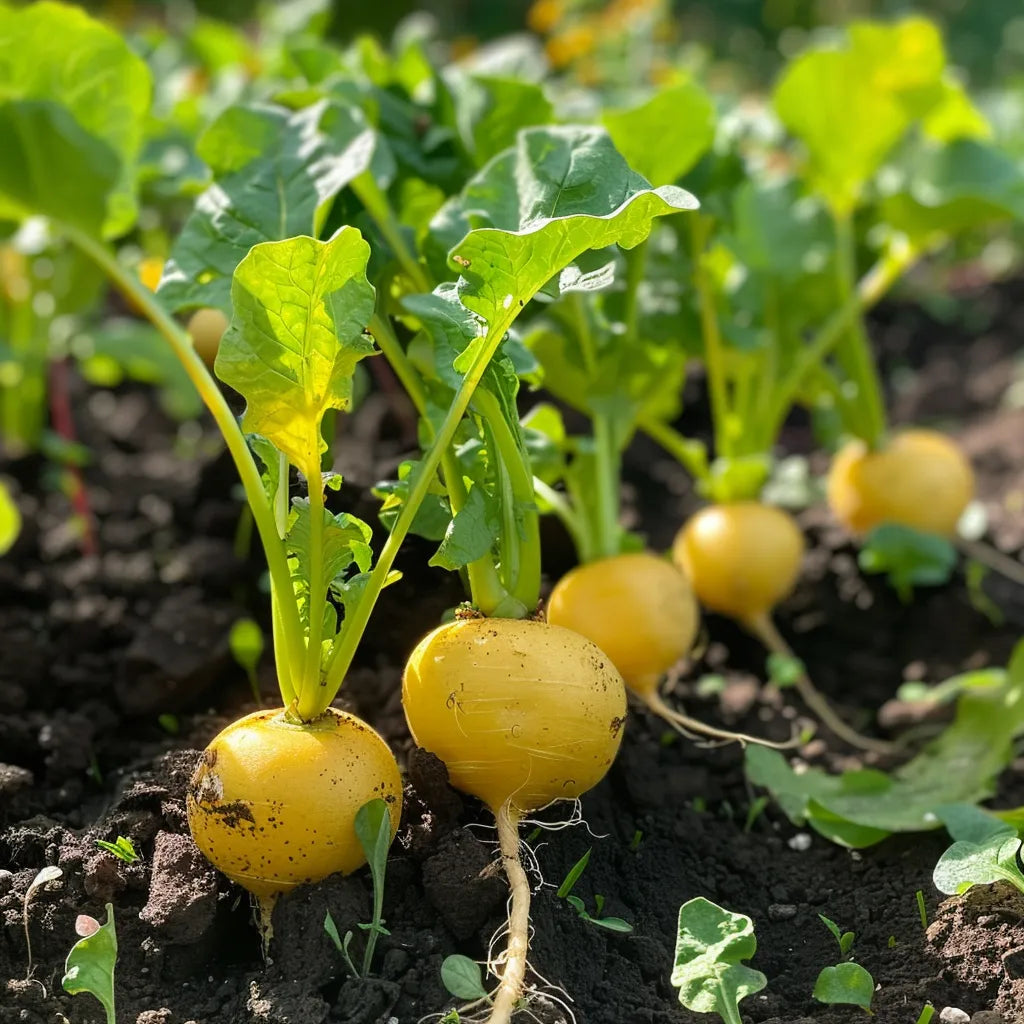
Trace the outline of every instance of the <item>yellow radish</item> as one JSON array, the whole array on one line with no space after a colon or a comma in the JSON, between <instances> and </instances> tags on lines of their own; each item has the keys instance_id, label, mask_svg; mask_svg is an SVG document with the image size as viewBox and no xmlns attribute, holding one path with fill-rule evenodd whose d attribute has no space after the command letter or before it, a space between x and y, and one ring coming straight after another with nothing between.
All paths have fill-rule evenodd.
<instances>
[{"instance_id":1,"label":"yellow radish","mask_svg":"<svg viewBox=\"0 0 1024 1024\"><path fill-rule=\"evenodd\" d=\"M673 545L673 559L687 575L701 603L711 610L735 619L759 639L770 651L796 661L793 653L773 624L772 609L791 593L797 581L805 548L804 538L794 519L782 509L755 501L740 501L708 506L693 516L678 533ZM866 737L845 724L804 671L797 673L793 684L804 701L835 734L853 746L890 754L894 745Z\"/></svg>"},{"instance_id":2,"label":"yellow radish","mask_svg":"<svg viewBox=\"0 0 1024 1024\"><path fill-rule=\"evenodd\" d=\"M855 534L866 533L886 521L953 538L959 520L974 494L974 477L969 461L950 438L936 431L917 429L897 434L881 449L873 452L860 440L850 441L833 459L827 486L828 502L836 518Z\"/></svg>"},{"instance_id":3,"label":"yellow radish","mask_svg":"<svg viewBox=\"0 0 1024 1024\"><path fill-rule=\"evenodd\" d=\"M366 862L354 829L355 815L364 804L379 798L388 804L393 836L401 816L402 786L398 765L382 737L355 716L330 708L310 723L292 723L280 709L257 711L227 726L208 746L187 790L187 815L192 836L200 850L220 871L261 899L274 899L278 894L337 872L350 873Z\"/></svg>"},{"instance_id":4,"label":"yellow radish","mask_svg":"<svg viewBox=\"0 0 1024 1024\"><path fill-rule=\"evenodd\" d=\"M567 629L534 620L464 619L439 627L422 640L408 660L403 677L403 706L414 741L446 763L452 785L482 800L495 816L501 853L512 893L507 950L489 1024L506 1024L523 993L528 947L530 886L520 861L518 827L522 815L559 800L576 798L602 779L617 753L626 712L624 682L607 656L590 641Z\"/></svg>"},{"instance_id":5,"label":"yellow radish","mask_svg":"<svg viewBox=\"0 0 1024 1024\"><path fill-rule=\"evenodd\" d=\"M751 500L708 506L690 518L674 540L673 557L690 581L701 603L708 609L747 623L767 613L793 590L798 577L805 547L802 533L790 515L779 508Z\"/></svg>"},{"instance_id":6,"label":"yellow radish","mask_svg":"<svg viewBox=\"0 0 1024 1024\"><path fill-rule=\"evenodd\" d=\"M211 307L198 309L190 318L186 326L186 330L191 339L195 350L207 367L213 369L221 339L228 326L228 319L221 310Z\"/></svg>"},{"instance_id":7,"label":"yellow radish","mask_svg":"<svg viewBox=\"0 0 1024 1024\"><path fill-rule=\"evenodd\" d=\"M665 673L691 651L699 629L699 610L688 580L671 561L649 552L634 552L602 559L574 568L559 581L552 592L547 605L547 622L570 629L596 643L618 669L630 691L657 715L688 736L699 734L726 741L761 742L755 738L714 728L669 707L660 695L659 684Z\"/></svg>"}]
</instances>

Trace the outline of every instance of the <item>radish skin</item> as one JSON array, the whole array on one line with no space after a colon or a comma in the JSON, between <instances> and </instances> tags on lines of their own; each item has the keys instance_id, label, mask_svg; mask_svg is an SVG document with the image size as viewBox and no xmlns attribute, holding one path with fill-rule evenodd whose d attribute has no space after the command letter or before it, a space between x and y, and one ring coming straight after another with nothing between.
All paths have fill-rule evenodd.
<instances>
[{"instance_id":1,"label":"radish skin","mask_svg":"<svg viewBox=\"0 0 1024 1024\"><path fill-rule=\"evenodd\" d=\"M573 569L556 584L547 604L547 622L573 630L591 640L611 658L630 690L642 695L656 689L663 675L692 650L699 626L699 610L687 578L668 560L644 551L596 560Z\"/></svg>"},{"instance_id":2,"label":"radish skin","mask_svg":"<svg viewBox=\"0 0 1024 1024\"><path fill-rule=\"evenodd\" d=\"M917 429L897 434L881 449L872 452L861 440L851 441L833 459L827 483L828 503L837 519L854 534L864 534L887 521L952 539L962 514L974 495L974 476L969 461L951 439L936 431Z\"/></svg>"},{"instance_id":3,"label":"radish skin","mask_svg":"<svg viewBox=\"0 0 1024 1024\"><path fill-rule=\"evenodd\" d=\"M769 651L788 658L795 657L773 624L771 613L775 605L791 593L798 578L805 546L801 531L791 516L779 508L751 501L708 506L692 517L678 534L673 545L673 558L688 576L701 602L710 609L733 618L761 641ZM841 719L804 671L792 683L806 704L834 734L852 746L881 753L893 753L895 745L863 736Z\"/></svg>"},{"instance_id":4,"label":"radish skin","mask_svg":"<svg viewBox=\"0 0 1024 1024\"><path fill-rule=\"evenodd\" d=\"M213 369L221 339L228 326L228 319L221 310L211 307L197 310L188 321L186 330L192 341L194 349L208 368Z\"/></svg>"},{"instance_id":5,"label":"radish skin","mask_svg":"<svg viewBox=\"0 0 1024 1024\"><path fill-rule=\"evenodd\" d=\"M398 765L382 737L355 716L330 708L309 724L293 724L280 709L255 712L229 725L209 744L186 792L189 828L200 851L224 874L261 899L270 899L299 885L317 881L335 872L350 873L366 862L353 826L357 811L368 802L379 797L388 804L393 838L401 816L402 786Z\"/></svg>"},{"instance_id":6,"label":"radish skin","mask_svg":"<svg viewBox=\"0 0 1024 1024\"><path fill-rule=\"evenodd\" d=\"M508 942L488 1024L507 1024L523 995L528 952L530 887L519 856L518 824L523 814L562 799L574 799L603 779L618 750L627 707L623 680L605 654L589 640L569 630L536 620L465 619L439 627L421 641L407 662L403 678L403 707L415 743L444 760L453 786L482 800L495 815L502 858L511 889Z\"/></svg>"},{"instance_id":7,"label":"radish skin","mask_svg":"<svg viewBox=\"0 0 1024 1024\"><path fill-rule=\"evenodd\" d=\"M692 650L699 626L699 608L686 577L670 561L648 552L637 552L597 560L571 570L556 584L547 604L547 622L573 630L591 640L608 655L624 679L627 687L648 709L689 739L704 737L723 742L757 743L785 748L793 743L775 744L744 734L715 728L668 706L659 693L659 683L666 673Z\"/></svg>"}]
</instances>

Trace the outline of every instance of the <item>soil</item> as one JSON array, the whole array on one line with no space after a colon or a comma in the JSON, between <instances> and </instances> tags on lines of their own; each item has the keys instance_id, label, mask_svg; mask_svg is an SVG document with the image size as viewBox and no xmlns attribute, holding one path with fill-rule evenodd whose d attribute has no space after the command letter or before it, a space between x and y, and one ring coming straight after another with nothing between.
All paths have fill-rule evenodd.
<instances>
[{"instance_id":1,"label":"soil","mask_svg":"<svg viewBox=\"0 0 1024 1024\"><path fill-rule=\"evenodd\" d=\"M142 1024L289 1024L413 1022L454 1005L440 983L440 962L454 951L481 960L502 920L507 889L495 868L495 836L480 806L449 789L440 763L411 746L399 705L400 665L415 643L462 596L455 578L425 567L429 545L411 541L399 560L406 580L385 592L342 698L389 739L408 773L403 823L389 861L384 913L390 934L380 942L372 979L351 979L322 924L328 911L342 935L370 917L367 872L307 886L279 899L265 958L247 896L207 866L187 834L183 791L205 745L227 722L255 707L247 679L230 657L226 635L238 616L253 615L267 626L258 554L235 554L239 508L233 471L209 427L166 420L145 391L90 392L78 383L74 400L79 431L94 456L84 475L98 526L99 556L84 557L54 470L35 459L5 464L27 524L0 575L0 1024L92 1024L104 1018L94 999L67 996L59 985L78 915L116 916L118 1021ZM704 749L667 735L659 722L637 711L628 723L620 757L604 782L582 800L582 824L555 832L523 828L532 846L534 1019L592 1024L706 1021L680 1007L670 981L678 907L698 894L753 917L766 989L741 1004L745 1022L837 1024L864 1019L857 1007L827 1007L810 998L818 972L842 958L819 913L856 934L852 953L878 983L873 1007L883 1024L913 1024L928 1000L951 1021L1024 1022L1024 896L1003 884L944 901L930 883L943 834L894 837L866 851L850 852L796 828L770 803L759 814L736 747ZM1001 616L997 624L972 603L962 576L903 605L880 579L860 576L853 547L819 506L801 514L811 550L799 590L779 610L778 621L820 686L852 719L897 721L896 687L907 678L936 682L966 668L1003 664L1024 629L1024 593L992 576L983 585ZM940 422L956 434L974 459L992 541L1012 552L1024 545L1024 412L1002 401L1013 392L1024 312L1024 286L1013 284L960 295L959 319L937 321L908 306L888 306L873 323L897 421ZM789 696L763 685L764 654L726 621L709 616L703 659L670 682L671 699L712 722L781 739L800 710ZM373 521L366 488L391 472L407 449L406 415L378 390L347 423L341 458L347 485L331 499ZM637 439L626 463L628 513L654 546L664 548L696 500L679 470L653 446ZM574 893L634 926L620 935L583 920L554 890L588 848L592 857ZM857 762L849 750L826 736L803 755L833 769ZM1015 761L1000 783L999 806L1024 805L1024 761ZM572 564L567 540L548 524L545 567L553 577ZM131 838L142 859L129 866L96 846L120 835ZM794 418L783 443L791 453L813 450L808 424ZM711 673L724 677L724 690L702 698L694 681ZM47 864L63 874L28 893L34 877ZM258 681L271 701L274 669L265 658ZM698 424L703 411L696 395L687 415ZM550 825L570 812L556 809L541 816ZM927 927L914 896L923 892Z\"/></svg>"}]
</instances>

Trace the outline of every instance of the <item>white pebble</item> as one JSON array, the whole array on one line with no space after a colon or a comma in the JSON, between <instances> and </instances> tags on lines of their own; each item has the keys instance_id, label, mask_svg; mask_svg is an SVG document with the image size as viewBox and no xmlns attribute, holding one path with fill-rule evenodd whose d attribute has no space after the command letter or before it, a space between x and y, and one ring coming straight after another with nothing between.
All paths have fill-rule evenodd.
<instances>
[{"instance_id":1,"label":"white pebble","mask_svg":"<svg viewBox=\"0 0 1024 1024\"><path fill-rule=\"evenodd\" d=\"M961 1009L947 1006L940 1011L939 1020L942 1024L969 1024L970 1020L970 1015Z\"/></svg>"},{"instance_id":2,"label":"white pebble","mask_svg":"<svg viewBox=\"0 0 1024 1024\"><path fill-rule=\"evenodd\" d=\"M803 852L809 849L812 843L812 838L810 834L801 832L796 834L788 840L788 847L794 851Z\"/></svg>"}]
</instances>

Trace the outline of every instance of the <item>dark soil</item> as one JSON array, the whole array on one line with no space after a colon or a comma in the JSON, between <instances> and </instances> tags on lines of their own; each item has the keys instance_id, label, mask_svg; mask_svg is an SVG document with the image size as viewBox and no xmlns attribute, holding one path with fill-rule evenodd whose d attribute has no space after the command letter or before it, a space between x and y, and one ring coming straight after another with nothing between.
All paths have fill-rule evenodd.
<instances>
[{"instance_id":1,"label":"dark soil","mask_svg":"<svg viewBox=\"0 0 1024 1024\"><path fill-rule=\"evenodd\" d=\"M28 526L0 569L0 1024L91 1024L103 1018L90 996L65 996L59 984L77 916L115 910L119 939L118 1020L143 1024L290 1024L412 1022L452 1005L438 979L441 960L456 951L480 960L503 917L506 887L494 868L494 836L480 807L450 790L438 762L411 747L398 701L400 665L419 637L462 597L454 577L425 569L427 545L410 542L401 559L405 580L385 593L343 697L391 741L408 772L404 821L389 862L385 916L391 934L380 943L373 980L351 980L322 925L328 910L342 935L369 918L370 890L366 871L298 890L278 901L268 957L264 960L248 897L207 866L187 835L184 788L205 744L225 723L254 707L247 681L227 651L228 628L242 614L265 620L258 556L233 552L239 513L233 471L208 430L167 422L146 392L77 393L78 428L95 457L85 473L99 528L100 556L81 558L66 499L38 460L6 464ZM702 749L666 735L660 723L639 712L629 721L620 757L605 781L581 802L586 826L533 835L535 1018L586 1024L703 1021L681 1008L669 983L678 906L698 894L753 917L767 989L743 1003L744 1019L761 1024L836 1024L865 1019L858 1008L826 1007L810 999L817 972L841 957L819 914L856 933L853 953L879 985L873 1006L883 1024L914 1024L926 1001L976 1014L977 1024L1024 1022L1024 897L999 885L944 902L930 883L943 835L896 837L857 854L798 831L772 805L747 822L752 799L737 748ZM903 679L939 680L964 668L1003 664L1024 628L1024 594L995 578L985 583L1004 620L997 626L971 604L962 577L903 606L881 581L860 576L852 547L819 507L802 514L811 549L800 589L779 611L779 622L820 686L852 719L894 721L902 710L890 701ZM1013 380L1024 311L1019 284L968 295L961 305L966 321L938 323L904 307L886 309L875 323L898 419L950 425L974 458L994 540L1012 552L1024 543L1024 412L999 406ZM783 738L800 709L771 686L759 687L765 655L723 619L708 618L704 660L671 687L692 714L742 730ZM405 450L401 412L375 393L350 421L341 459L348 485L333 499L372 520L365 488L391 471ZM678 469L650 445L637 440L627 462L628 511L654 546L664 547L696 500ZM616 934L581 920L554 889L588 847L593 853L575 894L632 923L632 935ZM1024 763L1014 763L1001 782L1000 805L1024 805ZM120 835L131 837L143 860L128 866L95 846ZM803 753L834 769L856 761L831 739ZM552 576L572 563L566 540L550 528L546 555ZM813 449L808 427L795 419L784 441L790 452ZM725 676L724 692L699 699L692 681L709 672ZM63 876L36 889L25 909L28 886L45 865L59 865ZM275 687L269 662L260 679L269 700ZM923 891L929 924L924 929L914 895Z\"/></svg>"}]
</instances>

